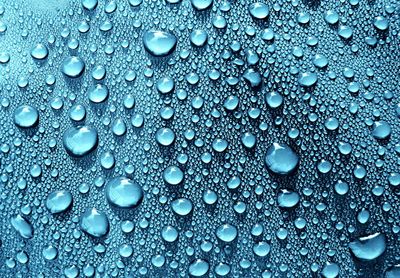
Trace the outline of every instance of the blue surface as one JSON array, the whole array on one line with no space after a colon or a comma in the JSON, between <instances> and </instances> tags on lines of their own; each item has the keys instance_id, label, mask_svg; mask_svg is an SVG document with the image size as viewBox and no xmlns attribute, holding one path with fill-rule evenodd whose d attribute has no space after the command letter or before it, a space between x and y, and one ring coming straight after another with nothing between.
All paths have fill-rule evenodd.
<instances>
[{"instance_id":1,"label":"blue surface","mask_svg":"<svg viewBox=\"0 0 400 278\"><path fill-rule=\"evenodd\" d=\"M272 0L266 1L188 0L2 0L0 7L0 277L329 277L400 278L400 98L400 4L398 0Z\"/></svg>"}]
</instances>

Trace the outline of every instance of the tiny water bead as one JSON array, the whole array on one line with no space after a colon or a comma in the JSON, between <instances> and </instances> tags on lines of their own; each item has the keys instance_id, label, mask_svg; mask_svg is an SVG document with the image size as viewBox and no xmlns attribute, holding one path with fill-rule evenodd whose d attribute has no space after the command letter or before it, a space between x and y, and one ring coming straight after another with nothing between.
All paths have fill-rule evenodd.
<instances>
[{"instance_id":1,"label":"tiny water bead","mask_svg":"<svg viewBox=\"0 0 400 278\"><path fill-rule=\"evenodd\" d=\"M144 193L140 185L136 183L130 179L126 177L116 177L109 181L105 189L105 194L108 202L114 206L121 208L135 208L139 206L143 200L144 196Z\"/></svg>"},{"instance_id":2,"label":"tiny water bead","mask_svg":"<svg viewBox=\"0 0 400 278\"><path fill-rule=\"evenodd\" d=\"M61 70L64 75L70 78L76 78L80 77L83 73L85 69L85 64L83 60L79 57L75 56L72 56L68 57L63 60Z\"/></svg>"},{"instance_id":3,"label":"tiny water bead","mask_svg":"<svg viewBox=\"0 0 400 278\"><path fill-rule=\"evenodd\" d=\"M109 222L108 218L105 213L99 211L95 208L87 208L82 214L80 218L80 226L83 231L89 235L97 238L105 236L109 231Z\"/></svg>"},{"instance_id":4,"label":"tiny water bead","mask_svg":"<svg viewBox=\"0 0 400 278\"><path fill-rule=\"evenodd\" d=\"M268 149L265 158L265 162L269 170L277 174L284 175L289 174L294 171L297 166L299 162L299 157L288 145L284 144L277 143L273 143Z\"/></svg>"},{"instance_id":5,"label":"tiny water bead","mask_svg":"<svg viewBox=\"0 0 400 278\"><path fill-rule=\"evenodd\" d=\"M14 112L14 121L15 125L21 128L29 128L33 127L37 125L39 121L39 113L37 109L29 105L22 105L18 107L17 107Z\"/></svg>"},{"instance_id":6,"label":"tiny water bead","mask_svg":"<svg viewBox=\"0 0 400 278\"><path fill-rule=\"evenodd\" d=\"M177 43L177 38L173 34L166 32L158 30L152 30L150 31L146 31L143 36L143 44L147 52L156 57L162 57L166 56L170 54L175 50Z\"/></svg>"},{"instance_id":7,"label":"tiny water bead","mask_svg":"<svg viewBox=\"0 0 400 278\"><path fill-rule=\"evenodd\" d=\"M77 157L83 157L95 150L98 144L98 135L97 130L92 127L86 126L79 126L77 127L71 127L64 132L63 139L63 145L65 149L70 156Z\"/></svg>"}]
</instances>

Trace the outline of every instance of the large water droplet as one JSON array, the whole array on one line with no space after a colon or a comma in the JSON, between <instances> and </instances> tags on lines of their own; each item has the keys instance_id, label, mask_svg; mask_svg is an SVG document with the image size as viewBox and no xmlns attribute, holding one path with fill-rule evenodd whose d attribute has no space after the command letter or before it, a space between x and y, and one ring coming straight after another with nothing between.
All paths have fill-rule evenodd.
<instances>
[{"instance_id":1,"label":"large water droplet","mask_svg":"<svg viewBox=\"0 0 400 278\"><path fill-rule=\"evenodd\" d=\"M108 182L105 191L106 197L108 202L117 207L122 208L135 208L139 206L143 200L144 194L142 189L140 185L130 179L126 177L117 177Z\"/></svg>"},{"instance_id":2,"label":"large water droplet","mask_svg":"<svg viewBox=\"0 0 400 278\"><path fill-rule=\"evenodd\" d=\"M59 191L54 191L48 195L48 196L46 200L46 206L49 211L54 214L63 212L67 210L67 209L71 207L73 198L72 199L72 194L67 190L57 190Z\"/></svg>"},{"instance_id":3,"label":"large water droplet","mask_svg":"<svg viewBox=\"0 0 400 278\"><path fill-rule=\"evenodd\" d=\"M75 56L70 56L66 58L65 58L63 62L62 61L62 66L61 70L67 77L74 78L80 77L83 73L85 68L85 64L83 60L79 57Z\"/></svg>"},{"instance_id":4,"label":"large water droplet","mask_svg":"<svg viewBox=\"0 0 400 278\"><path fill-rule=\"evenodd\" d=\"M85 126L78 127L72 127L66 130L63 137L63 143L64 147L69 155L76 157L82 157L86 155L95 150L98 144L98 135L97 130L91 127Z\"/></svg>"},{"instance_id":5,"label":"large water droplet","mask_svg":"<svg viewBox=\"0 0 400 278\"><path fill-rule=\"evenodd\" d=\"M37 125L39 121L39 114L36 108L33 107L28 105L22 105L15 109L14 114L14 123L19 127L24 128L28 128L33 127Z\"/></svg>"},{"instance_id":6,"label":"large water droplet","mask_svg":"<svg viewBox=\"0 0 400 278\"><path fill-rule=\"evenodd\" d=\"M15 217L11 218L11 223L14 228L20 235L22 237L26 239L29 239L33 237L33 232L34 234L33 228L30 222L20 215L16 215Z\"/></svg>"},{"instance_id":7,"label":"large water droplet","mask_svg":"<svg viewBox=\"0 0 400 278\"><path fill-rule=\"evenodd\" d=\"M81 216L80 225L81 229L88 234L94 237L100 237L104 236L108 233L109 229L109 222L107 217L104 213L99 211L95 208L89 208L85 210L85 211Z\"/></svg>"},{"instance_id":8,"label":"large water droplet","mask_svg":"<svg viewBox=\"0 0 400 278\"><path fill-rule=\"evenodd\" d=\"M157 57L161 57L166 56L170 54L175 50L177 42L177 38L173 34L162 31L148 31L144 33L143 39L143 43L146 50L148 52L152 55Z\"/></svg>"},{"instance_id":9,"label":"large water droplet","mask_svg":"<svg viewBox=\"0 0 400 278\"><path fill-rule=\"evenodd\" d=\"M236 227L228 223L227 223L218 227L216 231L216 235L221 241L226 242L231 242L237 238L238 232Z\"/></svg>"},{"instance_id":10,"label":"large water droplet","mask_svg":"<svg viewBox=\"0 0 400 278\"><path fill-rule=\"evenodd\" d=\"M386 249L386 238L384 234L378 233L370 235L356 239L356 240L349 243L349 247L354 256L358 259L362 261L371 261L376 259L384 253Z\"/></svg>"},{"instance_id":11,"label":"large water droplet","mask_svg":"<svg viewBox=\"0 0 400 278\"><path fill-rule=\"evenodd\" d=\"M297 155L289 146L285 144L274 143L268 148L265 160L267 166L272 172L283 175L286 175L292 172L296 167L299 161L299 157Z\"/></svg>"}]
</instances>

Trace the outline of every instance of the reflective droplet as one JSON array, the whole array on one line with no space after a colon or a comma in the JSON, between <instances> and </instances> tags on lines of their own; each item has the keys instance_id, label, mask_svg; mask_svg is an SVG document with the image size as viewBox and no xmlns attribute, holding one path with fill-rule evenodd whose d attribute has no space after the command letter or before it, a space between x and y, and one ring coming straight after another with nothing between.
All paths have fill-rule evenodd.
<instances>
[{"instance_id":1,"label":"reflective droplet","mask_svg":"<svg viewBox=\"0 0 400 278\"><path fill-rule=\"evenodd\" d=\"M72 199L72 194L67 190L57 190L59 191L54 191L48 195L47 199L46 200L46 206L49 211L54 214L59 213L61 213L65 211L71 207L73 198Z\"/></svg>"},{"instance_id":2,"label":"reflective droplet","mask_svg":"<svg viewBox=\"0 0 400 278\"><path fill-rule=\"evenodd\" d=\"M101 103L108 99L109 93L109 91L107 86L102 84L97 84L90 87L89 86L88 93L88 97L91 102L96 103Z\"/></svg>"},{"instance_id":3,"label":"reflective droplet","mask_svg":"<svg viewBox=\"0 0 400 278\"><path fill-rule=\"evenodd\" d=\"M33 237L33 232L34 234L33 228L30 222L24 218L20 215L16 215L15 217L11 218L11 223L14 229L18 232L20 236L26 239L29 239Z\"/></svg>"},{"instance_id":4,"label":"reflective droplet","mask_svg":"<svg viewBox=\"0 0 400 278\"><path fill-rule=\"evenodd\" d=\"M85 126L81 126L79 127L72 127L66 130L63 137L63 145L66 150L68 154L74 157L82 157L86 155L95 150L98 144L98 134L95 128Z\"/></svg>"},{"instance_id":5,"label":"reflective droplet","mask_svg":"<svg viewBox=\"0 0 400 278\"><path fill-rule=\"evenodd\" d=\"M190 1L192 5L196 10L201 11L205 10L211 7L213 2L213 0L190 0Z\"/></svg>"},{"instance_id":6,"label":"reflective droplet","mask_svg":"<svg viewBox=\"0 0 400 278\"><path fill-rule=\"evenodd\" d=\"M21 128L29 128L33 127L37 125L39 121L39 114L36 108L33 107L28 105L22 105L15 109L14 114L14 124Z\"/></svg>"},{"instance_id":7,"label":"reflective droplet","mask_svg":"<svg viewBox=\"0 0 400 278\"><path fill-rule=\"evenodd\" d=\"M144 33L143 39L143 43L146 50L148 52L152 55L157 57L161 57L166 56L170 54L175 50L177 42L177 38L173 34L162 31L148 31Z\"/></svg>"},{"instance_id":8,"label":"reflective droplet","mask_svg":"<svg viewBox=\"0 0 400 278\"><path fill-rule=\"evenodd\" d=\"M189 274L194 277L200 277L204 275L208 272L209 268L209 263L206 261L202 259L197 259L193 261L192 261L189 266Z\"/></svg>"},{"instance_id":9,"label":"reflective droplet","mask_svg":"<svg viewBox=\"0 0 400 278\"><path fill-rule=\"evenodd\" d=\"M33 47L31 51L31 55L34 59L41 60L46 59L48 55L48 48L43 44L39 43Z\"/></svg>"},{"instance_id":10,"label":"reflective droplet","mask_svg":"<svg viewBox=\"0 0 400 278\"><path fill-rule=\"evenodd\" d=\"M185 216L191 213L193 208L193 204L192 203L189 199L183 198L179 198L171 202L171 204L172 210L177 214L181 216Z\"/></svg>"},{"instance_id":11,"label":"reflective droplet","mask_svg":"<svg viewBox=\"0 0 400 278\"><path fill-rule=\"evenodd\" d=\"M286 175L292 172L296 167L299 161L299 157L297 155L289 146L285 144L273 143L268 149L265 157L265 161L267 166L272 172L283 175Z\"/></svg>"},{"instance_id":12,"label":"reflective droplet","mask_svg":"<svg viewBox=\"0 0 400 278\"><path fill-rule=\"evenodd\" d=\"M165 182L171 185L177 185L181 183L183 181L184 175L182 171L179 167L175 166L170 166L166 168L163 173L163 178Z\"/></svg>"},{"instance_id":13,"label":"reflective droplet","mask_svg":"<svg viewBox=\"0 0 400 278\"><path fill-rule=\"evenodd\" d=\"M269 9L267 5L263 3L258 2L256 3L250 4L249 9L249 11L252 17L256 19L264 19L268 16L269 12Z\"/></svg>"},{"instance_id":14,"label":"reflective droplet","mask_svg":"<svg viewBox=\"0 0 400 278\"><path fill-rule=\"evenodd\" d=\"M143 200L144 196L143 190L140 185L128 178L124 177L116 177L109 181L106 186L105 191L106 197L108 202L113 205L120 208L135 208L139 206Z\"/></svg>"},{"instance_id":15,"label":"reflective droplet","mask_svg":"<svg viewBox=\"0 0 400 278\"><path fill-rule=\"evenodd\" d=\"M358 259L362 261L371 261L376 259L384 253L386 249L386 238L384 234L378 233L359 238L354 241L350 242L349 245L350 250L354 256Z\"/></svg>"},{"instance_id":16,"label":"reflective droplet","mask_svg":"<svg viewBox=\"0 0 400 278\"><path fill-rule=\"evenodd\" d=\"M156 133L155 137L157 142L158 143L163 146L168 146L170 145L174 142L175 138L175 133L169 128L160 128Z\"/></svg>"},{"instance_id":17,"label":"reflective droplet","mask_svg":"<svg viewBox=\"0 0 400 278\"><path fill-rule=\"evenodd\" d=\"M100 237L104 236L108 233L109 229L109 222L107 217L104 213L99 211L95 208L89 208L85 210L85 211L81 216L80 222L80 226L83 231L90 235L94 237Z\"/></svg>"},{"instance_id":18,"label":"reflective droplet","mask_svg":"<svg viewBox=\"0 0 400 278\"><path fill-rule=\"evenodd\" d=\"M278 194L277 200L278 202L278 206L282 208L291 208L296 206L299 202L300 198L299 194L293 191L285 189L282 189Z\"/></svg>"},{"instance_id":19,"label":"reflective droplet","mask_svg":"<svg viewBox=\"0 0 400 278\"><path fill-rule=\"evenodd\" d=\"M82 59L76 56L71 56L66 58L65 58L63 62L62 63L62 71L67 77L74 78L80 77L83 73L85 69L85 64Z\"/></svg>"},{"instance_id":20,"label":"reflective droplet","mask_svg":"<svg viewBox=\"0 0 400 278\"><path fill-rule=\"evenodd\" d=\"M218 227L216 231L216 235L221 241L226 242L231 242L237 238L238 232L236 227L230 224L226 223Z\"/></svg>"}]
</instances>

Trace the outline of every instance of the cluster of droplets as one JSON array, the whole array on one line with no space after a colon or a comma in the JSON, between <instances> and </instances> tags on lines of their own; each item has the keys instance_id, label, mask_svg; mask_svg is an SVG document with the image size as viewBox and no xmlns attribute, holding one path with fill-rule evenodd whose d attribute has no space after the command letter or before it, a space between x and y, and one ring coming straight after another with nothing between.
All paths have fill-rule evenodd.
<instances>
[{"instance_id":1,"label":"cluster of droplets","mask_svg":"<svg viewBox=\"0 0 400 278\"><path fill-rule=\"evenodd\" d=\"M208 0L122 1L79 0L48 7L39 0L36 8L25 2L0 6L0 113L3 131L0 135L0 170L1 214L0 277L95 277L302 277L400 277L397 237L400 231L399 212L400 161L398 84L397 63L400 20L395 0L370 2L365 0L238 2Z\"/></svg>"}]
</instances>

